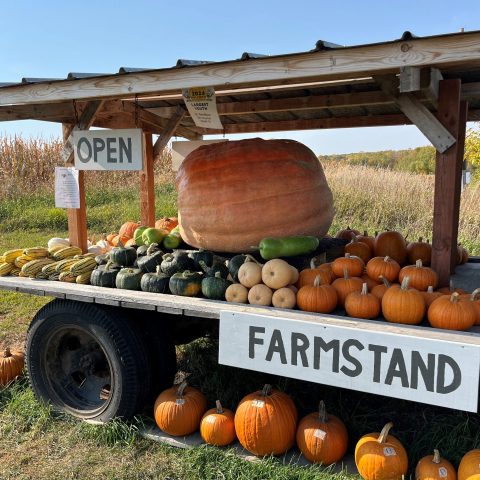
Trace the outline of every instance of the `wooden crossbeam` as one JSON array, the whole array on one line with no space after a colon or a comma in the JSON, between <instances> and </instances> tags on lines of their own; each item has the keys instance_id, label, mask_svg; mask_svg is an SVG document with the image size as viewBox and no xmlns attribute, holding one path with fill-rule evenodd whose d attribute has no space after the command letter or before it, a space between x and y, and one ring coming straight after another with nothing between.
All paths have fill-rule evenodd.
<instances>
[{"instance_id":1,"label":"wooden crossbeam","mask_svg":"<svg viewBox=\"0 0 480 480\"><path fill-rule=\"evenodd\" d=\"M62 123L74 123L74 110L72 102L67 103L40 105L17 105L0 107L0 121L10 121L17 120L36 119L48 121L54 121Z\"/></svg>"},{"instance_id":2,"label":"wooden crossbeam","mask_svg":"<svg viewBox=\"0 0 480 480\"><path fill-rule=\"evenodd\" d=\"M182 119L184 118L186 111L183 107L177 106L175 111L168 121L163 131L158 138L155 143L153 147L153 157L154 161L157 161L161 155L164 149L175 132Z\"/></svg>"},{"instance_id":3,"label":"wooden crossbeam","mask_svg":"<svg viewBox=\"0 0 480 480\"><path fill-rule=\"evenodd\" d=\"M75 125L71 125L65 128L64 129L64 136L65 142L61 154L62 159L68 164L73 163L73 153L74 153L71 134L73 130L88 130L94 122L95 116L102 107L104 102L103 100L93 100L95 101L88 102L81 114L78 123Z\"/></svg>"}]
</instances>

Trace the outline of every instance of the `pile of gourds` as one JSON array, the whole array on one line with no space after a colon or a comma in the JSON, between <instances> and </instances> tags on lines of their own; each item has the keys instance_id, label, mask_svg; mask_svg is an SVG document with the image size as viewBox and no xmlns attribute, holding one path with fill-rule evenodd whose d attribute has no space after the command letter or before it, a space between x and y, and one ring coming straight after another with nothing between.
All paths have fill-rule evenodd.
<instances>
[{"instance_id":1,"label":"pile of gourds","mask_svg":"<svg viewBox=\"0 0 480 480\"><path fill-rule=\"evenodd\" d=\"M261 390L248 394L241 399L235 412L225 408L218 399L214 408L209 409L206 397L202 392L184 382L163 391L158 397L154 406L154 418L159 428L171 436L187 436L199 430L205 443L217 446L228 446L237 439L245 449L256 456L281 455L287 452L295 443L309 462L330 465L340 461L346 453L349 439L347 428L341 419L327 412L323 401L319 402L318 411L307 414L299 421L296 407L292 399L285 393L266 384ZM393 425L390 421L378 432L368 433L359 439L355 448L355 463L360 474L365 480L400 479L408 472L408 455L402 443L389 433ZM417 480L456 479L456 470L449 461L440 457L439 451L435 449L433 455L424 456L416 465L415 476ZM480 476L480 450L472 450L463 457L459 466L458 479L465 480L473 475Z\"/></svg>"}]
</instances>

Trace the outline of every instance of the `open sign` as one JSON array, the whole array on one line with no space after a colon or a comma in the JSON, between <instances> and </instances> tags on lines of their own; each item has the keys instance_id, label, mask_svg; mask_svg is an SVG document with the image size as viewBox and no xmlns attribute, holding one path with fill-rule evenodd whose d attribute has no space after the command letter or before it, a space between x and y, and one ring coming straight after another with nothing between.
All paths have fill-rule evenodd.
<instances>
[{"instance_id":1,"label":"open sign","mask_svg":"<svg viewBox=\"0 0 480 480\"><path fill-rule=\"evenodd\" d=\"M72 140L74 152L75 168L79 170L126 170L133 171L143 169L143 137L141 129L120 129L118 130L76 130L72 132Z\"/></svg>"}]
</instances>

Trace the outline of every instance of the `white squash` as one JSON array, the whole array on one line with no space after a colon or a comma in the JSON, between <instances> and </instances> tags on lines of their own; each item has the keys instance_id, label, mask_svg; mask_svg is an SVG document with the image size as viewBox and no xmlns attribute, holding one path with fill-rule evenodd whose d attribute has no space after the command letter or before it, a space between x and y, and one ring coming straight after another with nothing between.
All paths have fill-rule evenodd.
<instances>
[{"instance_id":1,"label":"white squash","mask_svg":"<svg viewBox=\"0 0 480 480\"><path fill-rule=\"evenodd\" d=\"M244 285L237 283L232 284L226 289L225 296L227 302L247 303L248 297L248 290Z\"/></svg>"},{"instance_id":2,"label":"white squash","mask_svg":"<svg viewBox=\"0 0 480 480\"><path fill-rule=\"evenodd\" d=\"M91 253L95 255L96 256L105 253L103 249L100 246L94 245L90 246L89 246L87 250L87 253Z\"/></svg>"},{"instance_id":3,"label":"white squash","mask_svg":"<svg viewBox=\"0 0 480 480\"><path fill-rule=\"evenodd\" d=\"M249 290L248 295L248 299L249 303L253 305L270 306L271 304L273 292L269 287L261 283L255 285Z\"/></svg>"},{"instance_id":4,"label":"white squash","mask_svg":"<svg viewBox=\"0 0 480 480\"><path fill-rule=\"evenodd\" d=\"M288 286L283 288L279 289L274 292L272 298L272 303L274 307L281 308L293 309L296 304L296 294Z\"/></svg>"},{"instance_id":5,"label":"white squash","mask_svg":"<svg viewBox=\"0 0 480 480\"><path fill-rule=\"evenodd\" d=\"M107 241L104 239L97 241L96 246L100 247L102 249L102 253L106 253L112 249L112 245Z\"/></svg>"},{"instance_id":6,"label":"white squash","mask_svg":"<svg viewBox=\"0 0 480 480\"><path fill-rule=\"evenodd\" d=\"M70 243L68 239L58 238L59 237L54 237L49 240L47 245L49 249L54 247L57 246L69 247L70 245Z\"/></svg>"},{"instance_id":7,"label":"white squash","mask_svg":"<svg viewBox=\"0 0 480 480\"><path fill-rule=\"evenodd\" d=\"M257 284L261 282L262 276L262 267L257 263L251 261L247 261L241 265L238 271L238 278L240 283L246 287L250 288Z\"/></svg>"},{"instance_id":8,"label":"white squash","mask_svg":"<svg viewBox=\"0 0 480 480\"><path fill-rule=\"evenodd\" d=\"M293 282L292 281L293 274L291 266L285 261L281 259L272 259L265 263L262 269L262 280L264 284L273 289L279 289L285 287Z\"/></svg>"}]
</instances>

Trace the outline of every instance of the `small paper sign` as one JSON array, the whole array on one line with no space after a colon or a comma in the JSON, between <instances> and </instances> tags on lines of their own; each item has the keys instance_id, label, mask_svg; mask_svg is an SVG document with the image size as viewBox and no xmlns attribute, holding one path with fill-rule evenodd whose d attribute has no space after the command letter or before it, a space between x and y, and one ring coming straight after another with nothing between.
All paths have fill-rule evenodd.
<instances>
[{"instance_id":1,"label":"small paper sign","mask_svg":"<svg viewBox=\"0 0 480 480\"><path fill-rule=\"evenodd\" d=\"M71 208L75 209L80 208L79 179L78 181L78 170L72 167L55 167L55 206L58 208Z\"/></svg>"},{"instance_id":2,"label":"small paper sign","mask_svg":"<svg viewBox=\"0 0 480 480\"><path fill-rule=\"evenodd\" d=\"M222 130L224 129L217 111L215 93L214 88L210 87L193 87L195 88L183 89L182 94L188 111L196 126L206 128Z\"/></svg>"}]
</instances>

